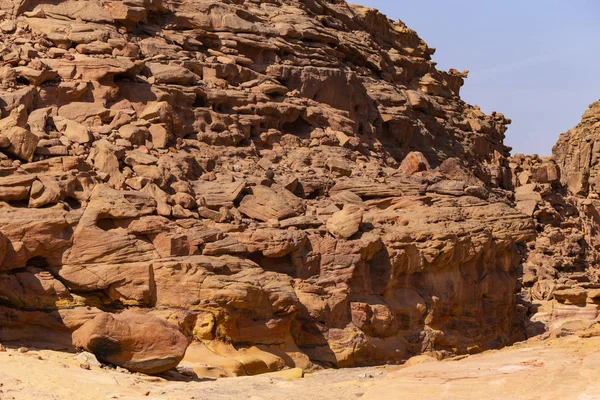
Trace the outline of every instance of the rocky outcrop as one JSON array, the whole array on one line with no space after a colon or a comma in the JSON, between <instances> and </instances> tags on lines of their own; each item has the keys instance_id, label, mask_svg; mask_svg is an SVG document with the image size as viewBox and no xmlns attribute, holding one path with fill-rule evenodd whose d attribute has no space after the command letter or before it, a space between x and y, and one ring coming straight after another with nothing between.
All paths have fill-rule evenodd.
<instances>
[{"instance_id":1,"label":"rocky outcrop","mask_svg":"<svg viewBox=\"0 0 600 400\"><path fill-rule=\"evenodd\" d=\"M600 120L600 101L592 104L589 108L583 115L582 120L579 125L570 131L561 135L557 144L553 149L553 153L562 172L561 183L568 188L569 192L575 195L596 198L598 197L597 191L600 190L600 181L598 177L598 159L600 152L600 146L597 141L598 133L598 127L597 125Z\"/></svg>"},{"instance_id":2,"label":"rocky outcrop","mask_svg":"<svg viewBox=\"0 0 600 400\"><path fill-rule=\"evenodd\" d=\"M598 103L594 103L584 115L581 123L574 129L562 135L553 150L553 157L545 157L516 155L510 162L515 190L516 207L535 219L538 234L535 241L529 243L524 251L522 283L522 296L530 311L529 335L533 335L548 329L556 329L567 321L580 320L595 320L599 317L600 295L600 280L596 266L600 259L598 229L600 221L598 213L600 206L594 182L597 172L595 143L599 142L600 133L596 125L600 119L597 115Z\"/></svg>"},{"instance_id":3,"label":"rocky outcrop","mask_svg":"<svg viewBox=\"0 0 600 400\"><path fill-rule=\"evenodd\" d=\"M209 365L217 375L238 375L272 371L289 366L353 366L397 362L424 351L470 352L499 347L524 337L523 314L516 300L522 244L536 237L531 217L512 207L509 150L502 142L508 121L502 114L487 115L460 100L459 90L467 73L438 71L430 58L434 51L403 23L390 21L377 11L339 1L301 0L260 2L190 1L2 1L0 93L0 341L31 342L69 346L75 329L75 345L103 353L90 343L100 321L112 321L106 327L130 323L122 309L135 308L172 323L193 342L183 362L199 371ZM125 364L119 357L105 360L143 371L138 362ZM520 210L528 211L537 197L527 195Z\"/></svg>"}]
</instances>

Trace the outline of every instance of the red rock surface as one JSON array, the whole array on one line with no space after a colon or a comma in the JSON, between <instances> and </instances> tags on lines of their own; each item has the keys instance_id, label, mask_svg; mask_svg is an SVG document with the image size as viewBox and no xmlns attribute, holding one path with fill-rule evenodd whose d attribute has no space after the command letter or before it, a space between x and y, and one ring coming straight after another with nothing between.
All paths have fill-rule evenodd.
<instances>
[{"instance_id":1,"label":"red rock surface","mask_svg":"<svg viewBox=\"0 0 600 400\"><path fill-rule=\"evenodd\" d=\"M434 51L401 22L393 22L374 10L337 1L303 0L256 2L143 0L33 1L2 0L0 106L0 341L70 346L72 332L100 314L134 307L172 322L195 343L210 350L219 374L267 372L289 366L361 366L402 361L417 353L433 351L456 353L503 346L525 337L524 310L517 302L522 249L535 235L533 219L521 212L533 206L514 208L509 150L502 142L508 121L502 114L487 115L460 100L459 92L467 73L438 71L430 58Z\"/></svg>"}]
</instances>

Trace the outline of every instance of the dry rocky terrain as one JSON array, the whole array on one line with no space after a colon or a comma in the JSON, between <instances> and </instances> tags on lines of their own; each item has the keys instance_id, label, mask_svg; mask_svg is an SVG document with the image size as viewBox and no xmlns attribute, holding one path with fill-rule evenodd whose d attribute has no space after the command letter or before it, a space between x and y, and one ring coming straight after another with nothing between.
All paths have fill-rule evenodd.
<instances>
[{"instance_id":1,"label":"dry rocky terrain","mask_svg":"<svg viewBox=\"0 0 600 400\"><path fill-rule=\"evenodd\" d=\"M171 379L213 378L401 363L421 354L440 359L497 349L570 324L596 320L600 312L600 279L598 275L600 208L600 102L589 107L580 125L560 138L552 157L514 155L503 141L509 120L499 113L488 115L460 99L460 89L469 71L439 71L431 58L435 51L401 22L393 22L375 10L336 0L125 0L0 0L0 342L10 347L30 346L36 353L0 353L11 367L2 370L13 393L28 389L45 396L56 384L47 369L35 372L44 386L19 379L31 362L49 366L70 362L75 350L93 353L100 362L142 374L174 374ZM94 369L74 370L109 390L123 378L130 385L152 385L157 397L182 395L188 384ZM306 388L313 397L369 394L350 372L317 372L313 377L332 391ZM264 390L274 378L246 379L238 394ZM214 399L234 389L222 380L201 385L215 388ZM391 372L390 391L416 379ZM465 371L448 369L448 380L461 379L474 357L461 362ZM555 351L566 356L576 345L565 338ZM519 348L483 357L518 357ZM69 386L73 397L96 386ZM56 382L75 371L56 368ZM298 384L278 380L276 388ZM333 391L339 381L347 392ZM544 344L531 345L543 354Z\"/></svg>"},{"instance_id":2,"label":"dry rocky terrain","mask_svg":"<svg viewBox=\"0 0 600 400\"><path fill-rule=\"evenodd\" d=\"M0 354L0 399L29 400L102 400L106 399L141 400L149 399L160 400L302 400L308 398L328 400L350 399L389 400L416 398L426 400L488 399L497 400L571 400L596 399L600 397L600 386L597 381L597 372L600 367L600 341L598 327L574 335L567 329L543 340L537 338L500 350L489 351L481 354L442 361L426 356L414 357L405 366L358 368L319 371L302 377L294 370L261 376L184 381L162 376L154 377L92 367L88 370L80 367L81 362L66 353L47 351L32 351L23 354L11 349Z\"/></svg>"}]
</instances>

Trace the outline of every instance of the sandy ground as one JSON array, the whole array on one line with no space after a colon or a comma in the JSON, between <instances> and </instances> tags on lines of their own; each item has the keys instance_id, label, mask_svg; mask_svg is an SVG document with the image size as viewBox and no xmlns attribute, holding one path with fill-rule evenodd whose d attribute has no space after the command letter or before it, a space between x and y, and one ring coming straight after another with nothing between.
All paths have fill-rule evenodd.
<instances>
[{"instance_id":1,"label":"sandy ground","mask_svg":"<svg viewBox=\"0 0 600 400\"><path fill-rule=\"evenodd\" d=\"M31 350L24 354L15 349L10 349L5 353L0 352L0 399L35 400L57 399L72 400L118 399L133 400L144 399L179 400L204 399L211 400L250 399L255 400L304 399L353 399L362 397L367 389L384 378L387 373L397 367L384 367L320 371L298 379L289 379L277 376L262 376L190 381L186 382L98 368L92 367L90 371L80 367L81 362L73 359L73 354L69 354L44 350Z\"/></svg>"},{"instance_id":2,"label":"sandy ground","mask_svg":"<svg viewBox=\"0 0 600 400\"><path fill-rule=\"evenodd\" d=\"M559 339L552 339L542 342L521 344L498 351L482 353L456 362L439 362L417 365L387 374L386 379L367 391L363 399L372 400L397 399L422 399L450 400L473 399L506 400L585 400L600 399L600 338L581 339L577 336L571 336Z\"/></svg>"},{"instance_id":3,"label":"sandy ground","mask_svg":"<svg viewBox=\"0 0 600 400\"><path fill-rule=\"evenodd\" d=\"M268 400L291 399L336 399L349 400L358 398L372 400L399 399L452 399L564 399L583 400L600 399L600 338L581 339L575 335L563 338L522 343L506 349L476 355L453 361L435 361L404 367L385 367L321 371L296 380L273 376L265 376L184 382L96 368L87 370L80 367L81 362L73 359L73 355L43 350L20 353L14 348L0 354L0 399L62 399L66 400L89 399L205 399L209 400L234 399Z\"/></svg>"}]
</instances>

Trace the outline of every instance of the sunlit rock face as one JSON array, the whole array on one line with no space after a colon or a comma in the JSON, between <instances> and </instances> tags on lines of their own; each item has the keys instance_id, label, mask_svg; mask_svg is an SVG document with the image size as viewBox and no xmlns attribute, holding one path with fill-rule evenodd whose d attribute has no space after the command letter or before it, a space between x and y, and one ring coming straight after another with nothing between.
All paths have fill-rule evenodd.
<instances>
[{"instance_id":1,"label":"sunlit rock face","mask_svg":"<svg viewBox=\"0 0 600 400\"><path fill-rule=\"evenodd\" d=\"M534 218L538 232L536 240L528 244L523 261L522 296L529 308L530 320L527 330L530 336L546 329L556 329L568 322L597 320L600 316L600 274L597 266L600 259L600 213L598 162L600 135L600 103L593 103L583 115L582 120L575 128L561 135L551 157L515 155L510 161L517 208Z\"/></svg>"},{"instance_id":2,"label":"sunlit rock face","mask_svg":"<svg viewBox=\"0 0 600 400\"><path fill-rule=\"evenodd\" d=\"M93 1L2 1L0 95L0 341L72 347L72 332L93 319L120 320L114 315L131 308L173 323L191 343L184 361L193 367L207 362L220 375L254 374L294 366L354 366L398 362L420 352L440 351L462 353L503 346L525 337L524 312L517 302L523 244L535 238L533 219L513 204L509 149L502 144L508 120L501 114L487 115L460 100L459 90L467 73L438 71L430 58L434 51L401 22L392 22L376 11L340 1L173 1L169 0ZM78 347L89 342L87 327L76 334ZM170 361L168 348L156 351Z\"/></svg>"}]
</instances>

